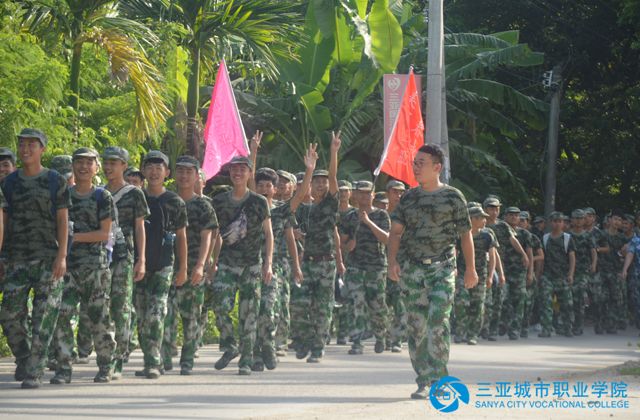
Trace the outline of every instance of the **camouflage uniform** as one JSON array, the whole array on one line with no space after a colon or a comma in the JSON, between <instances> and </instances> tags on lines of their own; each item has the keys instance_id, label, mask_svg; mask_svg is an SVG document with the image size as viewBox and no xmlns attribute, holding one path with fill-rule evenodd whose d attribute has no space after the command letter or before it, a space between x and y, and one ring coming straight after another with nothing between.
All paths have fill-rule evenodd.
<instances>
[{"instance_id":1,"label":"camouflage uniform","mask_svg":"<svg viewBox=\"0 0 640 420\"><path fill-rule=\"evenodd\" d=\"M52 210L67 208L71 206L66 180L59 174L54 174L57 184L55 204L51 202L51 194L49 188L49 170L45 169L35 177L25 177L19 169L9 202L12 208L8 210L8 222L5 227L7 234L4 248L7 253L7 270L0 319L9 346L19 367L26 368L27 378L41 378L47 361L47 350L53 335L58 316L64 284L61 278L52 278L52 266L58 251L56 232L56 217ZM28 302L31 288L34 292L33 309L29 318ZM1 189L7 195L6 178ZM4 199L0 204L4 208Z\"/></svg>"},{"instance_id":2,"label":"camouflage uniform","mask_svg":"<svg viewBox=\"0 0 640 420\"><path fill-rule=\"evenodd\" d=\"M115 365L115 370L121 373L123 360L129 353L129 341L132 334L131 327L131 315L133 304L133 273L135 253L135 220L140 217L148 217L149 211L144 193L138 188L133 188L123 194L116 204L118 212L118 224L124 236L125 244L116 244L114 249L112 262L110 266L111 276L111 314L115 327L115 338L117 345L114 355ZM120 247L127 248L120 251Z\"/></svg>"},{"instance_id":3,"label":"camouflage uniform","mask_svg":"<svg viewBox=\"0 0 640 420\"><path fill-rule=\"evenodd\" d=\"M561 329L560 334L570 335L572 330L573 316L573 302L571 290L571 286L568 282L567 276L569 271L569 259L568 254L575 251L575 244L573 238L570 238L567 249L565 251L564 237L564 233L555 239L549 234L547 242L544 246L545 252L545 266L541 281L541 318L542 334L550 334L552 325L553 311L553 295L555 294L560 307L559 320L559 324Z\"/></svg>"},{"instance_id":4,"label":"camouflage uniform","mask_svg":"<svg viewBox=\"0 0 640 420\"><path fill-rule=\"evenodd\" d=\"M526 292L522 324L522 328L520 334L521 337L528 337L528 329L533 312L535 304L539 295L539 280L535 276L535 265L534 267L534 278L531 284L526 286ZM531 233L531 246L534 258L538 250L542 249L542 242L538 235Z\"/></svg>"},{"instance_id":5,"label":"camouflage uniform","mask_svg":"<svg viewBox=\"0 0 640 420\"><path fill-rule=\"evenodd\" d=\"M353 348L362 348L362 341L367 323L367 309L372 329L377 341L383 342L387 327L386 318L388 310L385 301L385 292L387 267L386 246L377 239L369 227L359 220L358 209L353 209L341 219L340 226L341 233L355 240L356 245L353 251L347 256L347 271L345 275L345 284L349 291L349 299L352 303L353 327L350 334L353 341ZM390 228L390 219L386 211L374 207L368 215L371 221L382 230L388 232Z\"/></svg>"},{"instance_id":6,"label":"camouflage uniform","mask_svg":"<svg viewBox=\"0 0 640 420\"><path fill-rule=\"evenodd\" d=\"M349 296L349 287L346 285L340 289L342 301L338 304L334 305L332 320L333 328L335 331L336 339L339 341L346 340L350 334L354 327L353 312L353 301ZM354 209L350 205L347 210L338 212L338 227L346 215ZM348 256L345 251L343 254L343 264L348 267ZM342 275L336 273L337 281L345 281Z\"/></svg>"},{"instance_id":7,"label":"camouflage uniform","mask_svg":"<svg viewBox=\"0 0 640 420\"><path fill-rule=\"evenodd\" d=\"M603 285L603 275L601 274L602 260L605 254L598 254L597 272L590 275L588 287L588 294L594 322L594 329L597 335L603 333L606 326L605 302L606 298ZM604 231L594 226L588 233L591 236L596 248L608 247L608 241Z\"/></svg>"},{"instance_id":8,"label":"camouflage uniform","mask_svg":"<svg viewBox=\"0 0 640 420\"><path fill-rule=\"evenodd\" d=\"M623 281L620 274L623 266L623 261L620 253L625 244L628 242L624 235L620 233L612 234L608 232L604 232L609 248L609 252L601 256L600 273L602 277L604 300L605 325L608 332L613 332L626 326L626 307L623 296Z\"/></svg>"},{"instance_id":9,"label":"camouflage uniform","mask_svg":"<svg viewBox=\"0 0 640 420\"><path fill-rule=\"evenodd\" d=\"M507 326L508 334L510 339L518 339L522 328L527 290L526 280L528 268L522 266L522 256L512 246L508 246L504 253L503 265L505 272L506 284L502 317L503 321ZM524 229L516 226L515 230L517 238L524 251L531 247L531 233Z\"/></svg>"},{"instance_id":10,"label":"camouflage uniform","mask_svg":"<svg viewBox=\"0 0 640 420\"><path fill-rule=\"evenodd\" d=\"M338 203L337 196L327 193L323 199L316 203L301 205L298 211L297 217L302 229L306 234L305 238L303 263L302 268L304 279L300 287L295 287L292 292L291 299L291 309L292 329L298 333L301 341L299 344L303 350L311 350L313 356L317 358L322 357L331 322L335 296L334 294L336 267L335 257L336 247L334 235L337 218Z\"/></svg>"},{"instance_id":11,"label":"camouflage uniform","mask_svg":"<svg viewBox=\"0 0 640 420\"><path fill-rule=\"evenodd\" d=\"M591 273L590 269L592 262L592 257L591 252L596 246L592 236L588 232L575 233L571 232L576 250L576 263L574 279L572 287L573 308L574 316L573 333L577 335L582 333L583 329L587 290Z\"/></svg>"},{"instance_id":12,"label":"camouflage uniform","mask_svg":"<svg viewBox=\"0 0 640 420\"><path fill-rule=\"evenodd\" d=\"M57 357L57 373L71 374L74 342L74 335L71 320L77 313L78 304L83 301L86 305L91 337L95 345L98 366L102 369L110 369L114 351L116 346L114 335L114 326L109 312L110 302L111 279L108 264L105 244L102 242L74 243L67 259L68 269L59 317L55 332L58 347L56 351ZM81 195L76 192L75 187L70 187L72 206L69 211L70 220L74 223L74 234L100 230L101 221L114 218L112 195L106 190L102 190L99 201L94 188L90 193Z\"/></svg>"},{"instance_id":13,"label":"camouflage uniform","mask_svg":"<svg viewBox=\"0 0 640 420\"><path fill-rule=\"evenodd\" d=\"M404 295L399 283L391 280L387 278L385 290L385 299L387 306L387 323L388 327L386 336L386 340L389 345L394 346L401 347L402 342L406 340L407 316L406 307L404 301Z\"/></svg>"},{"instance_id":14,"label":"camouflage uniform","mask_svg":"<svg viewBox=\"0 0 640 420\"><path fill-rule=\"evenodd\" d=\"M455 290L455 262L454 245L460 235L469 231L471 227L465 199L461 192L451 186L445 186L434 192L426 192L419 188L412 189L402 196L400 203L391 216L392 221L404 226L400 250L402 272L401 285L407 294L405 302L407 306L409 346L411 361L417 376L416 382L420 385L429 384L448 374L447 368L450 346L450 330L449 319L452 308ZM437 259L430 263L428 259Z\"/></svg>"},{"instance_id":15,"label":"camouflage uniform","mask_svg":"<svg viewBox=\"0 0 640 420\"><path fill-rule=\"evenodd\" d=\"M260 254L264 240L262 223L271 216L266 198L251 191L240 202L234 199L232 190L218 195L212 200L218 218L221 234L242 212L246 217L246 236L231 244L223 240L218 262L218 271L214 281L211 285L214 311L216 316L216 325L220 333L220 350L237 352L236 340L234 336L232 320L230 314L234 307L237 293L239 293L238 330L241 357L239 361L239 368L251 367L253 363L252 358L256 335L261 293L261 258Z\"/></svg>"},{"instance_id":16,"label":"camouflage uniform","mask_svg":"<svg viewBox=\"0 0 640 420\"><path fill-rule=\"evenodd\" d=\"M161 349L163 339L164 323L167 312L168 295L172 280L175 255L172 253L165 266L155 271L147 271L143 280L135 283L134 297L138 326L138 334L140 345L144 355L144 369L157 369L162 366ZM187 215L185 203L178 195L167 190L163 195L162 203L165 222L165 230L174 234L178 230L187 226ZM161 198L146 195L147 202L151 208L152 200L157 200Z\"/></svg>"},{"instance_id":17,"label":"camouflage uniform","mask_svg":"<svg viewBox=\"0 0 640 420\"><path fill-rule=\"evenodd\" d=\"M202 230L212 230L218 227L216 215L209 201L199 195L185 202L188 221L188 225L186 229L188 251L187 268L187 282L180 287L172 287L173 299L170 294L167 314L165 318L164 333L162 348L163 363L166 369L172 365L172 350L177 338L177 332L178 314L182 320L183 342L180 361L181 367L192 369L194 362L194 355L197 349L198 325L204 302L204 287L203 282L195 286L190 282L192 270L197 263L200 251L201 235ZM178 271L174 269L174 274Z\"/></svg>"},{"instance_id":18,"label":"camouflage uniform","mask_svg":"<svg viewBox=\"0 0 640 420\"><path fill-rule=\"evenodd\" d=\"M632 314L635 318L637 324L640 323L640 237L636 234L629 244L628 251L634 255L634 260L631 267L629 268L627 281L629 284L630 296L633 314Z\"/></svg>"},{"instance_id":19,"label":"camouflage uniform","mask_svg":"<svg viewBox=\"0 0 640 420\"><path fill-rule=\"evenodd\" d=\"M258 319L256 341L253 353L254 363L266 360L275 360L276 344L276 335L281 313L283 313L282 305L288 306L289 301L283 302L280 288L289 281L285 276L290 272L287 259L288 255L284 231L292 226L292 220L293 216L289 202L273 202L271 210L271 221L274 240L273 264L273 275L271 283L267 285L262 285L259 315ZM285 314L288 315L288 307ZM286 320L285 325L290 321Z\"/></svg>"},{"instance_id":20,"label":"camouflage uniform","mask_svg":"<svg viewBox=\"0 0 640 420\"><path fill-rule=\"evenodd\" d=\"M492 249L499 246L496 238L492 230L484 228L479 231L473 238L474 243L475 261L476 271L479 277L478 285L470 289L464 288L464 274L466 270L466 265L459 246L457 262L457 271L455 305L456 333L462 340L477 340L482 326L484 311L484 303L486 291L486 280L488 276L488 254Z\"/></svg>"},{"instance_id":21,"label":"camouflage uniform","mask_svg":"<svg viewBox=\"0 0 640 420\"><path fill-rule=\"evenodd\" d=\"M502 307L505 294L505 287L497 282L494 282L493 286L485 298L485 311L483 327L482 326L483 337L495 338L498 334L498 330L502 311ZM493 231L498 241L498 252L504 268L504 264L507 249L514 249L509 239L516 236L514 230L505 221L499 220L494 224L486 226Z\"/></svg>"}]
</instances>

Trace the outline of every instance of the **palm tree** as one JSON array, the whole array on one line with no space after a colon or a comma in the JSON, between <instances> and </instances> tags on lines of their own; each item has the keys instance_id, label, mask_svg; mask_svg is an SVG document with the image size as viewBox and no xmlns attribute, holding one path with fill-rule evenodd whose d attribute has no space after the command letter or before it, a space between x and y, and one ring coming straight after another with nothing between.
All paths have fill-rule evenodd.
<instances>
[{"instance_id":1,"label":"palm tree","mask_svg":"<svg viewBox=\"0 0 640 420\"><path fill-rule=\"evenodd\" d=\"M33 33L48 37L54 36L62 39L63 46L70 51L70 90L69 105L78 112L81 91L80 78L83 44L93 44L105 50L110 58L112 77L121 82L130 80L136 94L137 104L135 120L129 134L130 139L141 139L154 134L159 126L164 123L168 110L165 105L161 93L159 73L146 57L141 44L152 45L157 41L157 37L146 27L142 24L118 15L118 1L108 0L27 0L18 2L23 12L23 24Z\"/></svg>"},{"instance_id":2,"label":"palm tree","mask_svg":"<svg viewBox=\"0 0 640 420\"><path fill-rule=\"evenodd\" d=\"M293 48L300 38L300 15L295 11L298 6L284 1L262 0L121 0L120 7L128 16L137 19L152 19L177 24L181 29L181 43L189 52L190 66L187 99L187 113L188 121L187 140L189 151L196 156L200 156L200 143L198 125L198 114L200 103L200 73L203 60L221 58L231 42L235 45L234 53L260 61L260 66L268 77L274 78L278 75L277 57L291 57Z\"/></svg>"}]
</instances>

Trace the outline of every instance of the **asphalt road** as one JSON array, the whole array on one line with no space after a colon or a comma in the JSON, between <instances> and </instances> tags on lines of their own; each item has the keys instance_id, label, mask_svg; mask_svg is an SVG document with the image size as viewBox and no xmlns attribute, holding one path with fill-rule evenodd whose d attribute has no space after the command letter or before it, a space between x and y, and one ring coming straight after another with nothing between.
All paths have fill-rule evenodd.
<instances>
[{"instance_id":1,"label":"asphalt road","mask_svg":"<svg viewBox=\"0 0 640 420\"><path fill-rule=\"evenodd\" d=\"M472 400L454 413L443 414L434 409L428 401L410 401L409 396L415 389L414 376L406 349L401 354L373 353L373 343L368 343L363 356L347 355L348 346L330 345L321 364L309 364L295 358L292 353L282 359L277 369L245 377L237 376L237 359L222 371L214 371L213 364L220 355L217 346L207 346L201 350L192 376L179 376L179 369L172 371L155 381L134 377L133 372L141 367L141 353L136 350L125 370L123 378L110 384L94 384L92 380L97 370L93 358L91 364L75 366L72 384L55 386L47 383L53 373L47 372L43 388L36 390L21 390L12 377L14 366L12 359L0 359L0 414L2 418L102 418L107 417L138 418L423 418L427 415L457 418L491 418L507 415L511 418L640 418L640 378L631 376L620 376L611 369L601 370L631 360L639 360L638 331L634 329L617 335L596 336L591 333L575 338L554 337L550 339L531 338L512 342L502 338L493 344L482 340L477 347L464 344L453 345L449 367L450 375L459 377L468 387ZM572 409L564 408L477 408L479 382L534 382L555 380L574 382L579 380L590 384L596 381L624 381L627 385L627 408Z\"/></svg>"}]
</instances>

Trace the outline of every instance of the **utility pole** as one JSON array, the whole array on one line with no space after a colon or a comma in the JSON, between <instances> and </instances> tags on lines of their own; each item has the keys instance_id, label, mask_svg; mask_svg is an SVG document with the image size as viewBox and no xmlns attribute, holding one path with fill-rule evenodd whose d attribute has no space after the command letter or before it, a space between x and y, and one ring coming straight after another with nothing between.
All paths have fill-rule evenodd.
<instances>
[{"instance_id":1,"label":"utility pole","mask_svg":"<svg viewBox=\"0 0 640 420\"><path fill-rule=\"evenodd\" d=\"M450 179L450 171L449 148L447 124L445 84L443 16L443 0L430 0L428 10L428 51L427 74L427 96L425 142L438 145L443 149L445 157L444 167L442 173L442 181L448 183Z\"/></svg>"},{"instance_id":2,"label":"utility pole","mask_svg":"<svg viewBox=\"0 0 640 420\"><path fill-rule=\"evenodd\" d=\"M551 99L548 131L547 154L547 164L545 190L545 216L549 216L549 214L555 210L556 199L557 169L558 141L560 109L560 100L562 93L561 73L562 67L558 65L551 71L545 73L543 85L551 90L552 94Z\"/></svg>"}]
</instances>

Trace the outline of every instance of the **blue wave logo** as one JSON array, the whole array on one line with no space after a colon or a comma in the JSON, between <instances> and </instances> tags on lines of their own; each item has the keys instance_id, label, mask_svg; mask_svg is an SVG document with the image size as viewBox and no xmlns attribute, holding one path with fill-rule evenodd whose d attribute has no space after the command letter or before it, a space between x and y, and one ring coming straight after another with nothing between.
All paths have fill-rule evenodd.
<instances>
[{"instance_id":1,"label":"blue wave logo","mask_svg":"<svg viewBox=\"0 0 640 420\"><path fill-rule=\"evenodd\" d=\"M459 407L461 401L466 404L468 404L470 398L468 388L457 377L447 376L442 378L437 382L432 385L429 394L431 403L434 408L443 413L455 412Z\"/></svg>"}]
</instances>

